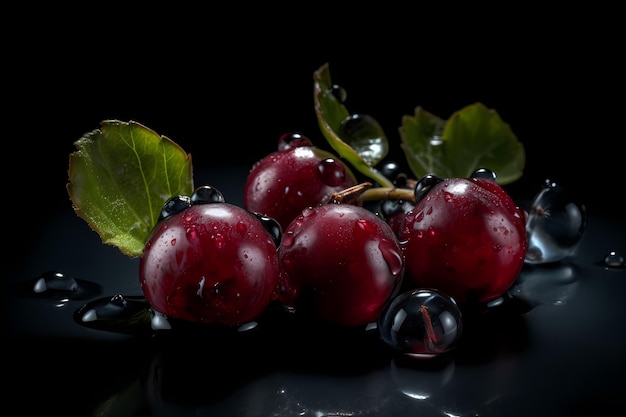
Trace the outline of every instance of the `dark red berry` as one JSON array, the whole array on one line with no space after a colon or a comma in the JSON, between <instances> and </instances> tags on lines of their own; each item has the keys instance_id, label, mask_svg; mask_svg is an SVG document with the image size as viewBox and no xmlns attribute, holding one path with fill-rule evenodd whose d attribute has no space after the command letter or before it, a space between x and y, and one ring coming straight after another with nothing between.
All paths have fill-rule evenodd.
<instances>
[{"instance_id":1,"label":"dark red berry","mask_svg":"<svg viewBox=\"0 0 626 417\"><path fill-rule=\"evenodd\" d=\"M527 247L524 214L502 187L490 178L453 178L444 180L430 178L424 186L416 186L417 205L405 217L399 239L404 242L407 279L412 281L416 287L432 288L440 290L452 297L460 304L472 302L487 302L498 298L506 292L516 279L523 265Z\"/></svg>"},{"instance_id":2,"label":"dark red berry","mask_svg":"<svg viewBox=\"0 0 626 417\"><path fill-rule=\"evenodd\" d=\"M297 134L285 134L279 142L278 150L268 155L254 164L244 186L244 208L276 219L283 229L306 207L322 204L328 200L333 193L341 191L356 184L356 178L347 165L331 153L313 146L307 137Z\"/></svg>"},{"instance_id":3,"label":"dark red berry","mask_svg":"<svg viewBox=\"0 0 626 417\"><path fill-rule=\"evenodd\" d=\"M244 324L257 318L277 295L278 263L276 237L270 234L259 216L235 205L217 201L213 203L194 204L161 220L149 237L140 260L139 268L140 284L146 299L154 310L164 315L192 322L215 323L230 325ZM203 195L210 201L215 199L205 190L198 200L203 201Z\"/></svg>"},{"instance_id":4,"label":"dark red berry","mask_svg":"<svg viewBox=\"0 0 626 417\"><path fill-rule=\"evenodd\" d=\"M310 312L324 319L341 325L354 326L375 322L389 299L396 293L400 286L404 267L401 246L392 229L379 217L365 208L349 204L327 204L305 209L284 231L279 257L281 267L280 290L280 300L286 305L295 307L296 311Z\"/></svg>"}]
</instances>

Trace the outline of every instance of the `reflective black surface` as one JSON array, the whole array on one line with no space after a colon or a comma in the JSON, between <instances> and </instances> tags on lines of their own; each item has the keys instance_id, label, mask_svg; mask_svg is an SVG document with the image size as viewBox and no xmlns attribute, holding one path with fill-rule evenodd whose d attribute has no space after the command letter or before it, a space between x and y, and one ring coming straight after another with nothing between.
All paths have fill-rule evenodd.
<instances>
[{"instance_id":1,"label":"reflective black surface","mask_svg":"<svg viewBox=\"0 0 626 417\"><path fill-rule=\"evenodd\" d=\"M466 317L464 337L458 349L434 359L412 359L395 355L380 342L375 331L337 329L310 322L295 322L270 313L254 330L240 333L214 328L138 336L80 326L72 316L88 301L113 295L141 296L137 276L138 259L129 259L115 248L103 245L95 232L68 207L43 228L24 261L2 284L8 328L3 334L5 365L4 407L18 406L23 415L36 412L101 416L454 416L575 416L619 414L624 411L623 399L626 392L626 332L622 323L626 312L626 268L603 265L603 258L612 251L626 252L626 226L590 213L588 226L574 254L557 264L526 266L502 305ZM50 269L89 283L87 296L69 300L34 295L25 290L26 284ZM197 172L196 184L207 183L221 189L227 201L241 204L240 190L248 170L244 166Z\"/></svg>"}]
</instances>

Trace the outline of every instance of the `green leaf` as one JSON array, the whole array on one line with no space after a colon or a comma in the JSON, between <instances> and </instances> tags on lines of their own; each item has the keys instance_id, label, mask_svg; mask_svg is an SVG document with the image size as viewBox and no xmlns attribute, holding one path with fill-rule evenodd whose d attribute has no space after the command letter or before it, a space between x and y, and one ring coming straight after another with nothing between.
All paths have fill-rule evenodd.
<instances>
[{"instance_id":1,"label":"green leaf","mask_svg":"<svg viewBox=\"0 0 626 417\"><path fill-rule=\"evenodd\" d=\"M67 189L76 213L88 223L100 236L104 243L118 247L125 254L132 257L141 256L145 241L155 225L165 201L175 195L191 195L193 187L191 155L185 153L176 143L133 121L127 123L114 120L101 122L101 128L87 133L73 144L78 150L70 154L69 165L69 181Z\"/></svg>"},{"instance_id":2,"label":"green leaf","mask_svg":"<svg viewBox=\"0 0 626 417\"><path fill-rule=\"evenodd\" d=\"M335 88L332 83L328 64L325 64L314 73L314 105L318 123L322 133L330 145L339 155L347 160L356 170L380 184L386 186L392 186L390 180L383 176L374 166L387 155L389 149L389 143L383 130L375 119L368 115L361 115L351 114L343 104L338 100L333 92Z\"/></svg>"},{"instance_id":3,"label":"green leaf","mask_svg":"<svg viewBox=\"0 0 626 417\"><path fill-rule=\"evenodd\" d=\"M409 167L418 179L430 173L441 178L468 177L477 169L486 168L495 172L497 182L503 185L516 181L522 176L525 163L525 151L523 145L495 110L489 109L481 103L475 103L456 112L446 121L424 110L420 107L416 108L414 116L404 116L400 130L401 146L405 154Z\"/></svg>"}]
</instances>

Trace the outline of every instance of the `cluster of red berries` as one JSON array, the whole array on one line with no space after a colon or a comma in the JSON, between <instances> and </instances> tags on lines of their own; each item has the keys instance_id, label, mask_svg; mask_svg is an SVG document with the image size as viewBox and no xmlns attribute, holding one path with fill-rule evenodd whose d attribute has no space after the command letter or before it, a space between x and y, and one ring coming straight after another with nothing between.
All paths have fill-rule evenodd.
<instances>
[{"instance_id":1,"label":"cluster of red berries","mask_svg":"<svg viewBox=\"0 0 626 417\"><path fill-rule=\"evenodd\" d=\"M226 203L220 191L208 186L198 187L192 196L174 196L165 204L161 218L148 239L140 263L140 283L147 300L156 313L192 322L215 323L234 326L253 321L273 302L278 302L294 313L305 312L340 325L357 326L379 321L383 316L397 321L402 309L397 302L412 303L424 294L414 292L427 289L431 297L417 308L424 325L424 334L433 343L445 329L447 323L434 323L435 309L445 310L441 303L433 302L432 293L441 297L448 307L497 299L512 285L522 268L526 252L525 214L498 184L490 171L483 169L470 178L440 178L427 176L403 188L405 198L394 198L396 210L373 211L362 204L367 191L379 197L391 195L390 190L377 189L369 183L360 183L347 165L331 153L315 147L308 138L298 134L287 134L280 138L277 150L256 163L251 169L244 188L244 207ZM390 317L389 307L393 305L395 317Z\"/></svg>"}]
</instances>

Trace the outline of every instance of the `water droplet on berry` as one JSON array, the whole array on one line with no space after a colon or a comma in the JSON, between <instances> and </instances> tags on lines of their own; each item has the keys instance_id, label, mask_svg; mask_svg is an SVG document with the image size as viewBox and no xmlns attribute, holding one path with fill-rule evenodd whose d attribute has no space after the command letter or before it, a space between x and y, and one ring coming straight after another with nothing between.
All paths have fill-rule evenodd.
<instances>
[{"instance_id":1,"label":"water droplet on berry","mask_svg":"<svg viewBox=\"0 0 626 417\"><path fill-rule=\"evenodd\" d=\"M401 294L392 300L380 317L378 325L382 341L400 353L417 357L429 357L446 352L457 346L462 333L462 318L460 309L454 299L436 290L430 289L417 289Z\"/></svg>"},{"instance_id":2,"label":"water droplet on berry","mask_svg":"<svg viewBox=\"0 0 626 417\"><path fill-rule=\"evenodd\" d=\"M341 185L345 180L345 166L341 163L333 158L327 158L320 161L317 166L320 179L323 183L331 187L335 187Z\"/></svg>"},{"instance_id":3,"label":"water droplet on berry","mask_svg":"<svg viewBox=\"0 0 626 417\"><path fill-rule=\"evenodd\" d=\"M247 233L248 229L248 228L247 224L243 221L238 221L235 227L236 232L241 235L245 235Z\"/></svg>"},{"instance_id":4,"label":"water droplet on berry","mask_svg":"<svg viewBox=\"0 0 626 417\"><path fill-rule=\"evenodd\" d=\"M429 174L421 178L416 184L414 189L415 203L416 203L423 199L427 194L433 186L443 181L444 180L434 175Z\"/></svg>"},{"instance_id":5,"label":"water droplet on berry","mask_svg":"<svg viewBox=\"0 0 626 417\"><path fill-rule=\"evenodd\" d=\"M313 145L309 138L299 133L295 132L289 132L280 136L278 142L278 151L286 151L295 147L308 146L313 146Z\"/></svg>"},{"instance_id":6,"label":"water droplet on berry","mask_svg":"<svg viewBox=\"0 0 626 417\"><path fill-rule=\"evenodd\" d=\"M303 217L307 217L311 216L315 214L315 210L311 207L306 207L306 208L302 210L301 215Z\"/></svg>"},{"instance_id":7,"label":"water droplet on berry","mask_svg":"<svg viewBox=\"0 0 626 417\"><path fill-rule=\"evenodd\" d=\"M191 203L194 204L220 203L226 202L222 193L217 189L211 186L207 185L203 185L196 188L193 193L191 197Z\"/></svg>"},{"instance_id":8,"label":"water droplet on berry","mask_svg":"<svg viewBox=\"0 0 626 417\"><path fill-rule=\"evenodd\" d=\"M218 233L214 235L213 236L213 242L216 249L218 250L223 248L227 240L222 234Z\"/></svg>"},{"instance_id":9,"label":"water droplet on berry","mask_svg":"<svg viewBox=\"0 0 626 417\"><path fill-rule=\"evenodd\" d=\"M160 221L175 214L177 214L183 211L187 208L191 206L191 199L189 196L178 195L169 198L164 204L159 216L159 221Z\"/></svg>"},{"instance_id":10,"label":"water droplet on berry","mask_svg":"<svg viewBox=\"0 0 626 417\"><path fill-rule=\"evenodd\" d=\"M196 225L192 225L186 229L186 236L189 241L194 241L198 239L199 232L198 231L196 227Z\"/></svg>"},{"instance_id":11,"label":"water droplet on berry","mask_svg":"<svg viewBox=\"0 0 626 417\"><path fill-rule=\"evenodd\" d=\"M150 324L152 315L149 306L144 297L140 297L124 296L119 293L111 297L107 297L94 300L84 305L74 313L74 320L83 326L95 329L100 330L129 334L148 333L151 329Z\"/></svg>"},{"instance_id":12,"label":"water droplet on berry","mask_svg":"<svg viewBox=\"0 0 626 417\"><path fill-rule=\"evenodd\" d=\"M535 197L530 206L526 223L526 228L528 247L525 260L526 264L540 264L560 261L570 255L580 240L586 227L587 215L585 206L574 201L567 189L547 179L543 188Z\"/></svg>"},{"instance_id":13,"label":"water droplet on berry","mask_svg":"<svg viewBox=\"0 0 626 417\"><path fill-rule=\"evenodd\" d=\"M284 247L289 247L293 245L294 241L295 240L293 231L287 231L282 237L281 245Z\"/></svg>"},{"instance_id":14,"label":"water droplet on berry","mask_svg":"<svg viewBox=\"0 0 626 417\"><path fill-rule=\"evenodd\" d=\"M603 261L603 265L610 268L622 268L626 267L624 256L619 253L615 251L611 251L604 257Z\"/></svg>"},{"instance_id":15,"label":"water droplet on berry","mask_svg":"<svg viewBox=\"0 0 626 417\"><path fill-rule=\"evenodd\" d=\"M481 168L479 169L478 169L472 173L471 178L478 179L485 179L493 181L496 181L496 175L494 171L485 168Z\"/></svg>"},{"instance_id":16,"label":"water droplet on berry","mask_svg":"<svg viewBox=\"0 0 626 417\"><path fill-rule=\"evenodd\" d=\"M386 137L379 123L372 116L361 114L352 114L341 121L339 136L347 143L360 155L365 162L371 165L375 165L387 152L386 143L387 145Z\"/></svg>"},{"instance_id":17,"label":"water droplet on berry","mask_svg":"<svg viewBox=\"0 0 626 417\"><path fill-rule=\"evenodd\" d=\"M258 217L264 228L270 235L276 247L280 247L282 236L282 228L276 219L268 216L265 216L259 213L253 212L252 214Z\"/></svg>"},{"instance_id":18,"label":"water droplet on berry","mask_svg":"<svg viewBox=\"0 0 626 417\"><path fill-rule=\"evenodd\" d=\"M392 275L397 276L401 274L404 268L403 253L399 252L396 243L387 239L382 239L379 243L379 249Z\"/></svg>"},{"instance_id":19,"label":"water droplet on berry","mask_svg":"<svg viewBox=\"0 0 626 417\"><path fill-rule=\"evenodd\" d=\"M374 234L377 230L376 225L364 219L358 219L355 223L355 232L357 233L361 232L365 235Z\"/></svg>"}]
</instances>

